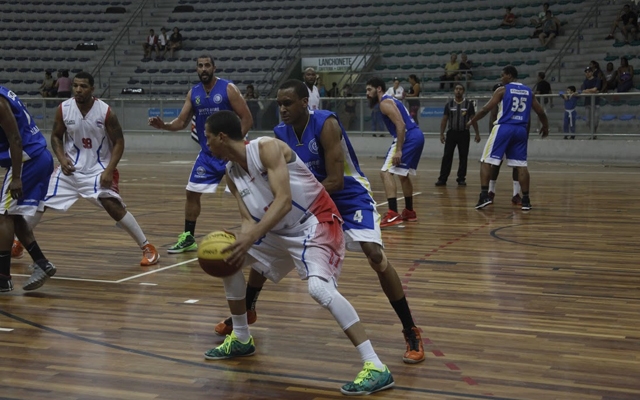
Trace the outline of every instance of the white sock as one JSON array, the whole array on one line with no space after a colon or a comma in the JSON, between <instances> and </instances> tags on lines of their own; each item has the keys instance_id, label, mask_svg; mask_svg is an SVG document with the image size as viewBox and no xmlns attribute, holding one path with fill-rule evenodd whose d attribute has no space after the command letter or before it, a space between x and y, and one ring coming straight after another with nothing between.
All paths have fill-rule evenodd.
<instances>
[{"instance_id":1,"label":"white sock","mask_svg":"<svg viewBox=\"0 0 640 400\"><path fill-rule=\"evenodd\" d=\"M247 313L240 315L232 315L233 331L238 339L242 343L247 343L250 339L250 335L247 316Z\"/></svg>"},{"instance_id":2,"label":"white sock","mask_svg":"<svg viewBox=\"0 0 640 400\"><path fill-rule=\"evenodd\" d=\"M366 340L366 341L357 346L356 348L359 352L361 356L363 363L368 361L373 363L377 369L384 370L384 365L378 357L373 348L370 340Z\"/></svg>"},{"instance_id":3,"label":"white sock","mask_svg":"<svg viewBox=\"0 0 640 400\"><path fill-rule=\"evenodd\" d=\"M515 196L519 194L520 190L520 185L519 181L513 181L513 196Z\"/></svg>"},{"instance_id":4,"label":"white sock","mask_svg":"<svg viewBox=\"0 0 640 400\"><path fill-rule=\"evenodd\" d=\"M496 184L496 180L490 180L489 185L489 192L493 192L495 193Z\"/></svg>"},{"instance_id":5,"label":"white sock","mask_svg":"<svg viewBox=\"0 0 640 400\"><path fill-rule=\"evenodd\" d=\"M115 224L126 231L136 242L140 248L143 248L148 242L142 230L137 222L135 218L131 213L127 211L126 215L119 221Z\"/></svg>"},{"instance_id":6,"label":"white sock","mask_svg":"<svg viewBox=\"0 0 640 400\"><path fill-rule=\"evenodd\" d=\"M33 216L24 216L24 218L27 223L29 228L32 230L34 229L36 225L38 225L44 213L44 212L37 211Z\"/></svg>"}]
</instances>

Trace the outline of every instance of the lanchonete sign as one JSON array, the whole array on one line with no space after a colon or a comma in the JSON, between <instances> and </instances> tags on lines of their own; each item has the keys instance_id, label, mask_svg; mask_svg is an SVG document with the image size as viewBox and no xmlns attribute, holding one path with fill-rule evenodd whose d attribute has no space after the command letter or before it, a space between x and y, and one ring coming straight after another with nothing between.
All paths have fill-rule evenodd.
<instances>
[{"instance_id":1,"label":"lanchonete sign","mask_svg":"<svg viewBox=\"0 0 640 400\"><path fill-rule=\"evenodd\" d=\"M353 71L360 71L364 66L368 60L369 56L366 57L362 56L331 56L327 57L314 57L302 58L301 65L302 63L302 70L311 67L315 68L316 72L345 72L351 67Z\"/></svg>"}]
</instances>

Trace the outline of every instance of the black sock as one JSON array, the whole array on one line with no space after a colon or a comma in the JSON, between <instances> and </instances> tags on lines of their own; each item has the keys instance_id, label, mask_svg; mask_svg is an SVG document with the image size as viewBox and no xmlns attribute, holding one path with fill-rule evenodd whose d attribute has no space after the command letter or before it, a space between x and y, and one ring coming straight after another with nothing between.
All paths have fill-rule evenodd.
<instances>
[{"instance_id":1,"label":"black sock","mask_svg":"<svg viewBox=\"0 0 640 400\"><path fill-rule=\"evenodd\" d=\"M487 186L481 186L481 193L486 196L488 196L489 187Z\"/></svg>"},{"instance_id":2,"label":"black sock","mask_svg":"<svg viewBox=\"0 0 640 400\"><path fill-rule=\"evenodd\" d=\"M388 198L388 206L390 210L397 212L397 198Z\"/></svg>"},{"instance_id":3,"label":"black sock","mask_svg":"<svg viewBox=\"0 0 640 400\"><path fill-rule=\"evenodd\" d=\"M0 275L1 275L7 279L11 278L10 272L11 258L11 252L10 250L8 251L0 251Z\"/></svg>"},{"instance_id":4,"label":"black sock","mask_svg":"<svg viewBox=\"0 0 640 400\"><path fill-rule=\"evenodd\" d=\"M523 191L523 197L528 197L529 196L529 192L527 191L528 192Z\"/></svg>"},{"instance_id":5,"label":"black sock","mask_svg":"<svg viewBox=\"0 0 640 400\"><path fill-rule=\"evenodd\" d=\"M413 200L412 196L407 196L409 197L405 197L405 208L408 210L413 210Z\"/></svg>"},{"instance_id":6,"label":"black sock","mask_svg":"<svg viewBox=\"0 0 640 400\"><path fill-rule=\"evenodd\" d=\"M185 232L189 232L193 237L195 234L196 221L193 221L185 220Z\"/></svg>"},{"instance_id":7,"label":"black sock","mask_svg":"<svg viewBox=\"0 0 640 400\"><path fill-rule=\"evenodd\" d=\"M403 326L403 330L407 331L414 327L414 322L405 295L400 300L394 301L390 303L394 309L400 320Z\"/></svg>"},{"instance_id":8,"label":"black sock","mask_svg":"<svg viewBox=\"0 0 640 400\"><path fill-rule=\"evenodd\" d=\"M246 306L247 310L255 310L255 306L262 287L256 288L249 285L247 285L246 292Z\"/></svg>"},{"instance_id":9,"label":"black sock","mask_svg":"<svg viewBox=\"0 0 640 400\"><path fill-rule=\"evenodd\" d=\"M34 262L35 262L39 265L41 265L37 262L44 259L44 263L45 267L48 261L42 252L39 246L35 240L32 243L25 247L27 251L30 255Z\"/></svg>"}]
</instances>

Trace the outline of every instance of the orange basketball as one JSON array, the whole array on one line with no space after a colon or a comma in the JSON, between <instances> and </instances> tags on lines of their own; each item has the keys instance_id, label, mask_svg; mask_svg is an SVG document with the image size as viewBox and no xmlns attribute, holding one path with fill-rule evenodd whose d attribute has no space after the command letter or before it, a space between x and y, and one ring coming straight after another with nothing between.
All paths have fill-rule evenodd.
<instances>
[{"instance_id":1,"label":"orange basketball","mask_svg":"<svg viewBox=\"0 0 640 400\"><path fill-rule=\"evenodd\" d=\"M202 269L208 274L215 277L225 277L234 274L239 268L230 265L223 260L229 256L229 252L222 252L226 247L235 242L235 235L222 231L216 231L207 235L199 244L197 254L199 263Z\"/></svg>"}]
</instances>

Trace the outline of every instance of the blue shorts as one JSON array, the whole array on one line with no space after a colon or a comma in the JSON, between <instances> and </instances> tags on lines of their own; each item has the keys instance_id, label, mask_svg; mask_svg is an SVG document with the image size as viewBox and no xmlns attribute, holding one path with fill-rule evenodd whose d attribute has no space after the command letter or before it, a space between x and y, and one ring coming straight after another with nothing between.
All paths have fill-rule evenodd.
<instances>
[{"instance_id":1,"label":"blue shorts","mask_svg":"<svg viewBox=\"0 0 640 400\"><path fill-rule=\"evenodd\" d=\"M346 249L352 251L363 251L359 243L377 243L383 245L380 228L380 215L375 206L375 201L369 196L360 196L359 198L346 200L333 199L342 217L343 221L342 228L344 232L345 244Z\"/></svg>"},{"instance_id":2,"label":"blue shorts","mask_svg":"<svg viewBox=\"0 0 640 400\"><path fill-rule=\"evenodd\" d=\"M392 158L396 151L397 138L395 138L387 153L385 161L381 170L390 172L397 175L406 176L409 174L416 175L416 171L421 157L424 145L424 135L420 129L414 129L406 133L405 140L402 149L402 155L401 162L398 166L393 165Z\"/></svg>"},{"instance_id":3,"label":"blue shorts","mask_svg":"<svg viewBox=\"0 0 640 400\"><path fill-rule=\"evenodd\" d=\"M12 178L11 173L11 168L9 168L2 185L1 192L0 214L21 215L31 216L35 214L40 204L46 196L50 178L53 172L53 159L51 153L45 148L40 154L22 164L22 173L23 197L18 200L12 199L10 193L6 193Z\"/></svg>"},{"instance_id":4,"label":"blue shorts","mask_svg":"<svg viewBox=\"0 0 640 400\"><path fill-rule=\"evenodd\" d=\"M226 173L226 162L204 152L200 151L192 169L188 184L186 188L189 191L199 193L214 193L217 187Z\"/></svg>"},{"instance_id":5,"label":"blue shorts","mask_svg":"<svg viewBox=\"0 0 640 400\"><path fill-rule=\"evenodd\" d=\"M492 130L484 149L480 161L486 163L494 165L499 165L505 155L509 167L527 167L527 155L528 135L526 126L503 124L505 125L495 125Z\"/></svg>"}]
</instances>

